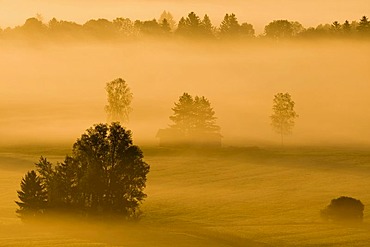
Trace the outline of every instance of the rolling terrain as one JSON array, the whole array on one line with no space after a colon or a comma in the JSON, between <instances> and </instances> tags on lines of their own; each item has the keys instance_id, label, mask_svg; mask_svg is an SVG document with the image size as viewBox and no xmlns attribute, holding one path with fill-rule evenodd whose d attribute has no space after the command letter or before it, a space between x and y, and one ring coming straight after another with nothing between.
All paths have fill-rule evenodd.
<instances>
[{"instance_id":1,"label":"rolling terrain","mask_svg":"<svg viewBox=\"0 0 370 247\"><path fill-rule=\"evenodd\" d=\"M106 222L71 219L65 216L57 216L55 219L32 226L21 223L14 213L16 206L14 202L21 177L28 170L33 168L33 163L42 154L54 161L63 159L64 154L68 153L67 146L57 146L20 147L3 147L0 156L1 179L0 246L169 246L175 244L179 246L365 246L370 243L368 232L370 228L369 206L370 196L367 191L370 186L370 154L365 149L340 147L332 148L307 147L278 149L274 148L239 148L233 147L211 150L185 150L144 147L145 160L151 165L146 191L148 197L142 206L143 216L139 223ZM319 213L331 200L342 195L348 195L359 199L365 204L364 223L357 225L338 225L320 220Z\"/></svg>"}]
</instances>

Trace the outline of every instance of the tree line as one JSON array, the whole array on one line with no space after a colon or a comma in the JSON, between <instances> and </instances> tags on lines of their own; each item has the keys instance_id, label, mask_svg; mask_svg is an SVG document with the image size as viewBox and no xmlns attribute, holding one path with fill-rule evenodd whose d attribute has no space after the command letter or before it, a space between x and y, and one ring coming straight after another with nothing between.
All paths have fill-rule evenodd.
<instances>
[{"instance_id":1,"label":"tree line","mask_svg":"<svg viewBox=\"0 0 370 247\"><path fill-rule=\"evenodd\" d=\"M105 19L92 19L83 24L79 24L72 21L58 20L54 18L45 23L40 15L27 19L23 25L10 28L0 29L0 39L36 39L56 41L71 40L78 40L83 41L87 39L106 40L118 40L137 39L145 37L162 37L167 39L174 38L217 39L221 40L226 39L244 39L265 38L278 40L279 39L306 38L353 38L366 37L370 38L370 22L368 17L364 16L358 20L352 21L347 20L342 23L335 21L330 24L321 24L316 27L305 28L300 22L285 20L274 20L265 26L263 34L257 36L253 25L246 22L240 22L234 13L226 14L218 27L214 25L207 14L202 17L193 12L190 13L176 22L173 16L170 12L164 11L158 19L146 20L145 21L139 20L134 21L128 18L116 18L112 21Z\"/></svg>"}]
</instances>

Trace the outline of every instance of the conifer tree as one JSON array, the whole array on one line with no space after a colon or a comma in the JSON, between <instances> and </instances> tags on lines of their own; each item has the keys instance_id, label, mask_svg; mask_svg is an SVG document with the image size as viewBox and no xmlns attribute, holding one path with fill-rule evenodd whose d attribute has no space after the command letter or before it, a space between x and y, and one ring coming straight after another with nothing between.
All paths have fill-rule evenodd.
<instances>
[{"instance_id":1,"label":"conifer tree","mask_svg":"<svg viewBox=\"0 0 370 247\"><path fill-rule=\"evenodd\" d=\"M47 193L43 185L39 176L38 177L36 173L33 169L32 171L26 173L24 177L21 182L21 190L17 191L18 195L20 201L16 201L16 204L20 207L16 211L22 219L27 219L43 214L46 208L47 204Z\"/></svg>"}]
</instances>

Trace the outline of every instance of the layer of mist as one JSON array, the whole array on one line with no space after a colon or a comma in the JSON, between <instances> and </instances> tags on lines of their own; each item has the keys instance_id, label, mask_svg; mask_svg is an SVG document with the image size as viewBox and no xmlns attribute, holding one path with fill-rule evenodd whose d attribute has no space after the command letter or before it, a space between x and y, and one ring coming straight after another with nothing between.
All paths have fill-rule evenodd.
<instances>
[{"instance_id":1,"label":"layer of mist","mask_svg":"<svg viewBox=\"0 0 370 247\"><path fill-rule=\"evenodd\" d=\"M370 49L365 42L285 42L232 43L226 44L200 42L196 43L143 41L127 44L106 44L42 46L10 45L5 43L0 49L1 56L0 63L2 70L0 77L0 124L1 144L54 141L65 141L71 144L86 129L96 123L107 121L104 109L106 102L105 83L121 76L127 81L134 95L133 109L128 126L134 133L134 139L140 143L157 144L155 136L158 129L167 127L174 103L183 92L207 97L214 108L226 146L241 143L245 145L278 144L279 139L270 126L270 119L273 95L279 92L289 92L296 103L296 110L299 115L292 136L287 137L287 144L315 144L319 143L342 144L351 143L368 144L369 100L368 94L370 77L367 71Z\"/></svg>"}]
</instances>

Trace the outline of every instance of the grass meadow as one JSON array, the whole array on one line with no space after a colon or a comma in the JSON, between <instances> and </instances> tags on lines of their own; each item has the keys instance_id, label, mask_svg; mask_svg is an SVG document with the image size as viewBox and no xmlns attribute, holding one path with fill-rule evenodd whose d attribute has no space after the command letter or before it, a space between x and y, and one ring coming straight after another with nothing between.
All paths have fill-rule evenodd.
<instances>
[{"instance_id":1,"label":"grass meadow","mask_svg":"<svg viewBox=\"0 0 370 247\"><path fill-rule=\"evenodd\" d=\"M203 246L368 246L370 242L370 212L368 207L370 200L370 154L365 148L355 147L287 147L283 149L270 147L260 148L225 147L220 149L207 150L197 149L190 150L170 149L154 147L143 147L145 159L151 166L146 189L148 196L142 206L143 215L140 221L124 223L98 220L90 221L59 216L44 222L31 225L22 223L15 215L17 194L21 178L27 170L33 169L33 164L42 154L53 161L61 160L69 151L68 146L59 145L11 146L2 148L0 155L0 185L2 189L0 195L0 246ZM361 200L365 204L364 222L357 225L343 225L322 221L319 213L331 200L342 195L351 196Z\"/></svg>"}]
</instances>

